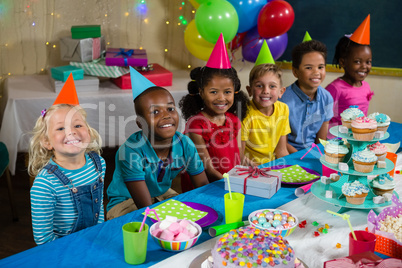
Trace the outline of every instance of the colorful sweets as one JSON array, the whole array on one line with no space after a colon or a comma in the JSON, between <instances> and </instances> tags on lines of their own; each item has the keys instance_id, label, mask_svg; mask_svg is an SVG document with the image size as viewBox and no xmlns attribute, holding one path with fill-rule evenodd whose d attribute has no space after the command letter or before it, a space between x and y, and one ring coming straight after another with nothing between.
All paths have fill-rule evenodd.
<instances>
[{"instance_id":1,"label":"colorful sweets","mask_svg":"<svg viewBox=\"0 0 402 268\"><path fill-rule=\"evenodd\" d=\"M293 249L289 244L290 243L281 236L273 234L270 232L249 226L247 227L242 227L238 229L234 229L227 233L217 241L212 251L213 267L272 267L277 268L288 267L295 268L295 255Z\"/></svg>"}]
</instances>

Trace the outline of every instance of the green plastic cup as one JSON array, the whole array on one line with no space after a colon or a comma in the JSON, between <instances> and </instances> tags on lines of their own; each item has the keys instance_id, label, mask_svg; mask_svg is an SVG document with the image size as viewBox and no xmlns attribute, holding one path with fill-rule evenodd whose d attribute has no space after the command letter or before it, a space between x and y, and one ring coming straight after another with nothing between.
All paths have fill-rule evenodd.
<instances>
[{"instance_id":1,"label":"green plastic cup","mask_svg":"<svg viewBox=\"0 0 402 268\"><path fill-rule=\"evenodd\" d=\"M233 192L231 193L232 199L230 199L230 193L228 193L224 195L225 215L225 220L226 224L240 222L242 221L243 211L244 201L245 197L244 195L240 193Z\"/></svg>"},{"instance_id":2,"label":"green plastic cup","mask_svg":"<svg viewBox=\"0 0 402 268\"><path fill-rule=\"evenodd\" d=\"M141 232L139 230L142 222L131 222L126 224L122 226L123 235L124 249L124 253L125 261L129 264L133 264L135 265L144 263L146 259L149 226L145 223Z\"/></svg>"}]
</instances>

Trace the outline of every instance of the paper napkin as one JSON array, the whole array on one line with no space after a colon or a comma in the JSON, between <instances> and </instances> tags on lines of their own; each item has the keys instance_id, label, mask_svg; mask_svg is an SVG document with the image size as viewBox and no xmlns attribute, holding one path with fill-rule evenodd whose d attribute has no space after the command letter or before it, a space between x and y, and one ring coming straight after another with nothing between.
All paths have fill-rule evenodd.
<instances>
[{"instance_id":1,"label":"paper napkin","mask_svg":"<svg viewBox=\"0 0 402 268\"><path fill-rule=\"evenodd\" d=\"M272 170L272 171L276 171L282 173L282 182L291 183L293 183L308 182L317 178L319 178L319 176L308 172L298 165L294 165L289 167L281 169Z\"/></svg>"},{"instance_id":2,"label":"paper napkin","mask_svg":"<svg viewBox=\"0 0 402 268\"><path fill-rule=\"evenodd\" d=\"M165 219L167 215L168 216L174 216L180 219L185 219L190 220L194 222L199 220L208 214L207 212L194 209L187 205L179 201L171 199L155 207L154 208L160 219L161 220ZM156 218L154 214L149 212L148 217L152 218L156 220ZM141 214L145 215L145 212Z\"/></svg>"}]
</instances>

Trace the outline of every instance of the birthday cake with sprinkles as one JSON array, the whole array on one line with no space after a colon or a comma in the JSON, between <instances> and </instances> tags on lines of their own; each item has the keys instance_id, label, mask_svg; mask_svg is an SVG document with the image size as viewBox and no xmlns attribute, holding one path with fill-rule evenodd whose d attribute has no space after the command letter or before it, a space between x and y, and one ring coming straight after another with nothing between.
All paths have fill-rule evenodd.
<instances>
[{"instance_id":1,"label":"birthday cake with sprinkles","mask_svg":"<svg viewBox=\"0 0 402 268\"><path fill-rule=\"evenodd\" d=\"M283 238L282 236L273 234L269 232L249 226L247 227L242 227L238 229L234 229L223 235L216 243L212 251L213 267L273 267L277 268L282 267L295 267L295 257L294 252L288 241Z\"/></svg>"}]
</instances>

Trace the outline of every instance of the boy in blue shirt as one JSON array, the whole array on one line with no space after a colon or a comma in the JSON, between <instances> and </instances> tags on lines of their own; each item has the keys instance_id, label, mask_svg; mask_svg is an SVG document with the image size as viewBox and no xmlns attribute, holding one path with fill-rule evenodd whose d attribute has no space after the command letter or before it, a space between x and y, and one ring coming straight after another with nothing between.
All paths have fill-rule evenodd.
<instances>
[{"instance_id":1,"label":"boy in blue shirt","mask_svg":"<svg viewBox=\"0 0 402 268\"><path fill-rule=\"evenodd\" d=\"M133 69L131 69L131 79L133 84L142 79L141 86L146 88L144 92L138 93L138 85L133 85L134 105L137 117L136 122L141 130L131 135L116 153L116 166L112 180L107 191L109 202L107 206L107 220L118 217L140 208L145 207L177 195L175 191L170 188L172 181L181 171L186 170L195 186L199 187L208 184L207 179L202 162L192 141L186 136L176 131L179 124L179 116L176 110L174 99L168 90L155 86L144 77Z\"/></svg>"},{"instance_id":2,"label":"boy in blue shirt","mask_svg":"<svg viewBox=\"0 0 402 268\"><path fill-rule=\"evenodd\" d=\"M287 87L285 92L279 100L285 103L289 106L289 117L291 132L288 136L287 147L289 153L293 153L303 149L309 147L314 143L319 143L319 139L326 140L327 136L329 120L333 117L333 99L329 92L319 85L325 80L326 70L326 62L327 50L324 44L316 40L311 40L299 44L294 47L292 51L292 70L293 74L297 79L291 86Z\"/></svg>"}]
</instances>

